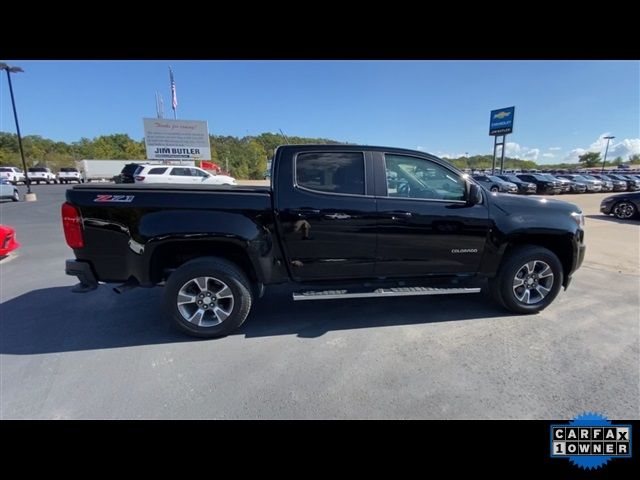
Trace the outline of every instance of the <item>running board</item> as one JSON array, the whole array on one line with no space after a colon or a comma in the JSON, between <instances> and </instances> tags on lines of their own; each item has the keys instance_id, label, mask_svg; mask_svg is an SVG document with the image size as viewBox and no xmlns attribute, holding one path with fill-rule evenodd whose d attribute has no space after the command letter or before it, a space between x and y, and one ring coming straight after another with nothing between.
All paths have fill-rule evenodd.
<instances>
[{"instance_id":1,"label":"running board","mask_svg":"<svg viewBox=\"0 0 640 480\"><path fill-rule=\"evenodd\" d=\"M371 292L356 292L350 293L346 290L336 290L312 291L297 293L293 293L293 301L312 300L323 300L334 299L357 298L384 297L407 296L434 295L479 293L482 288L442 288L420 287L400 287L398 288L379 288Z\"/></svg>"}]
</instances>

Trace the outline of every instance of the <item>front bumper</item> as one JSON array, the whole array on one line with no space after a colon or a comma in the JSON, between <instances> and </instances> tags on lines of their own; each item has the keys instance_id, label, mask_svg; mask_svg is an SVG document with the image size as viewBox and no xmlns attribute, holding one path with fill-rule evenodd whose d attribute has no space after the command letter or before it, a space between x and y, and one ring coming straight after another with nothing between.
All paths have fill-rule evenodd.
<instances>
[{"instance_id":1,"label":"front bumper","mask_svg":"<svg viewBox=\"0 0 640 480\"><path fill-rule=\"evenodd\" d=\"M602 203L600 206L600 212L604 214L608 215L611 213L611 209L614 203L615 202L609 202L605 203Z\"/></svg>"},{"instance_id":2,"label":"front bumper","mask_svg":"<svg viewBox=\"0 0 640 480\"><path fill-rule=\"evenodd\" d=\"M572 279L572 276L575 272L583 263L586 251L586 246L584 242L584 231L581 229L577 231L573 241L573 247L574 259L572 267L570 272L565 277L563 282L563 286L566 291Z\"/></svg>"},{"instance_id":3,"label":"front bumper","mask_svg":"<svg viewBox=\"0 0 640 480\"><path fill-rule=\"evenodd\" d=\"M76 260L66 260L65 268L65 272L67 275L76 276L80 283L71 290L75 293L83 293L94 290L98 287L98 282L89 263L87 262Z\"/></svg>"}]
</instances>

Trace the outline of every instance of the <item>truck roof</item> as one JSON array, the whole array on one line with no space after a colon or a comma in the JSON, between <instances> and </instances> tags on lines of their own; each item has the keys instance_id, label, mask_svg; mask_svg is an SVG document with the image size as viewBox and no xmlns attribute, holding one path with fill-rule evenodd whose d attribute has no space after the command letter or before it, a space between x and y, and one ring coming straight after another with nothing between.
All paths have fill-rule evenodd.
<instances>
[{"instance_id":1,"label":"truck roof","mask_svg":"<svg viewBox=\"0 0 640 480\"><path fill-rule=\"evenodd\" d=\"M279 146L278 146L276 150L288 148L294 148L298 150L302 149L307 150L317 149L328 150L337 150L348 151L355 150L359 151L363 150L376 151L388 151L403 152L430 156L438 158L434 155L424 151L418 150L395 147L355 144L284 144Z\"/></svg>"}]
</instances>

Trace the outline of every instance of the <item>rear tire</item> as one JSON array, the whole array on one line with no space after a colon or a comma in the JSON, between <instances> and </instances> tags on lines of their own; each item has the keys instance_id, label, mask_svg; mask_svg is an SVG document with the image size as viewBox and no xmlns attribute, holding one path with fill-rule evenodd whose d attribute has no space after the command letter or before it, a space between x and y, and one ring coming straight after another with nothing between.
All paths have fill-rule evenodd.
<instances>
[{"instance_id":1,"label":"rear tire","mask_svg":"<svg viewBox=\"0 0 640 480\"><path fill-rule=\"evenodd\" d=\"M17 189L15 189L12 197L12 201L17 202L21 199L20 198L19 193Z\"/></svg>"},{"instance_id":2,"label":"rear tire","mask_svg":"<svg viewBox=\"0 0 640 480\"><path fill-rule=\"evenodd\" d=\"M513 312L530 314L539 312L551 304L559 292L563 281L563 271L562 264L554 253L545 248L532 245L524 245L514 248L508 257L504 259L497 276L489 281L490 291L495 300L508 310Z\"/></svg>"},{"instance_id":3,"label":"rear tire","mask_svg":"<svg viewBox=\"0 0 640 480\"><path fill-rule=\"evenodd\" d=\"M185 263L169 276L165 289L165 307L174 326L192 336L203 338L210 338L226 336L243 324L251 308L252 298L250 283L243 271L233 263L219 257L202 257Z\"/></svg>"}]
</instances>

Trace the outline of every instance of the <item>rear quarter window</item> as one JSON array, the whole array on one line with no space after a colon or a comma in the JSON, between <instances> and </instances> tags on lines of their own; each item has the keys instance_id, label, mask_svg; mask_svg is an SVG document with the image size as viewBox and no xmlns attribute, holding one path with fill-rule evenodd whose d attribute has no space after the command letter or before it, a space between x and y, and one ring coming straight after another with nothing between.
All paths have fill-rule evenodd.
<instances>
[{"instance_id":1,"label":"rear quarter window","mask_svg":"<svg viewBox=\"0 0 640 480\"><path fill-rule=\"evenodd\" d=\"M156 168L153 168L149 170L148 174L151 175L160 175L165 173L166 172L168 168L166 167L160 167Z\"/></svg>"}]
</instances>

